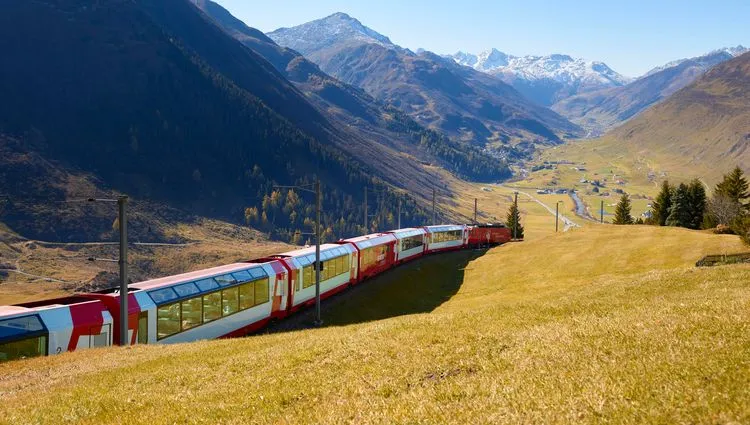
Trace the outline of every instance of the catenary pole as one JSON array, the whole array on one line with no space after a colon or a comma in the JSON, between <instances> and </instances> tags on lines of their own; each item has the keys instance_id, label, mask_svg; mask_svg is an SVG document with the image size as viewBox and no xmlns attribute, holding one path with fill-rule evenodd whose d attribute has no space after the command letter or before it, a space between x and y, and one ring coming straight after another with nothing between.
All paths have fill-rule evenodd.
<instances>
[{"instance_id":1,"label":"catenary pole","mask_svg":"<svg viewBox=\"0 0 750 425\"><path fill-rule=\"evenodd\" d=\"M604 202L605 201L601 200L600 207L600 223L603 224L604 206Z\"/></svg>"},{"instance_id":2,"label":"catenary pole","mask_svg":"<svg viewBox=\"0 0 750 425\"><path fill-rule=\"evenodd\" d=\"M401 227L401 199L399 199L398 204L398 214L397 228L400 229Z\"/></svg>"},{"instance_id":3,"label":"catenary pole","mask_svg":"<svg viewBox=\"0 0 750 425\"><path fill-rule=\"evenodd\" d=\"M315 320L316 327L322 325L320 303L320 275L321 269L320 256L321 234L320 223L321 225L321 193L320 180L318 176L316 183L316 213L315 234L316 238L315 261L315 297L316 321Z\"/></svg>"},{"instance_id":4,"label":"catenary pole","mask_svg":"<svg viewBox=\"0 0 750 425\"><path fill-rule=\"evenodd\" d=\"M128 292L127 259L128 255L127 228L127 208L128 196L121 196L118 198L119 216L120 254L119 262L120 274L120 345L125 346L129 345L128 330Z\"/></svg>"},{"instance_id":5,"label":"catenary pole","mask_svg":"<svg viewBox=\"0 0 750 425\"><path fill-rule=\"evenodd\" d=\"M432 193L432 225L436 225L436 190L433 186Z\"/></svg>"},{"instance_id":6,"label":"catenary pole","mask_svg":"<svg viewBox=\"0 0 750 425\"><path fill-rule=\"evenodd\" d=\"M477 224L477 216L478 202L477 198L475 198L474 203L474 221L473 219L474 224Z\"/></svg>"},{"instance_id":7,"label":"catenary pole","mask_svg":"<svg viewBox=\"0 0 750 425\"><path fill-rule=\"evenodd\" d=\"M365 233L369 233L368 218L368 205L367 198L368 194L367 187L365 187L364 192L364 220L363 222Z\"/></svg>"}]
</instances>

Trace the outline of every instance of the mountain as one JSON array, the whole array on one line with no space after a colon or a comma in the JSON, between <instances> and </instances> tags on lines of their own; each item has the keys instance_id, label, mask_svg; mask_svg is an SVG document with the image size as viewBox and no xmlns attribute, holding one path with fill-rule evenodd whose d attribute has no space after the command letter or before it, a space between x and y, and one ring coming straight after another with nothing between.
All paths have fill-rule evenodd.
<instances>
[{"instance_id":1,"label":"mountain","mask_svg":"<svg viewBox=\"0 0 750 425\"><path fill-rule=\"evenodd\" d=\"M692 82L713 66L728 60L747 49L740 46L736 48L717 50L699 57L676 61L651 71L644 76L625 86L601 90L567 98L554 105L552 109L565 116L588 130L590 136L596 136L624 122L664 99Z\"/></svg>"},{"instance_id":2,"label":"mountain","mask_svg":"<svg viewBox=\"0 0 750 425\"><path fill-rule=\"evenodd\" d=\"M734 47L727 47L715 50L699 57L691 58L684 58L669 62L667 64L653 68L640 78L646 77L666 69L678 66L684 62L692 60L698 63L703 63L706 68L709 68L717 63L716 60L723 58L726 60L739 56L750 50L741 45Z\"/></svg>"},{"instance_id":3,"label":"mountain","mask_svg":"<svg viewBox=\"0 0 750 425\"><path fill-rule=\"evenodd\" d=\"M691 174L705 176L707 181L716 181L733 166L739 165L750 173L750 52L715 66L693 82L658 104L609 133L606 137L613 139L615 144L626 146L646 159L648 163L656 163L665 168L689 170Z\"/></svg>"},{"instance_id":4,"label":"mountain","mask_svg":"<svg viewBox=\"0 0 750 425\"><path fill-rule=\"evenodd\" d=\"M10 152L16 164L35 157L33 164L51 164L67 173L39 174L37 166L11 165L5 154L0 169L0 181L17 183L0 186L0 196L13 201L0 212L0 220L33 238L64 238L64 228L85 228L89 222L84 211L53 229L35 227L33 216L58 217L55 205L61 205L73 192L85 198L85 192L56 187L76 183L80 174L96 185L88 188L131 195L136 203L151 202L198 214L240 222L247 218L255 225L281 238L291 238L314 213L307 203L272 190L274 184L309 184L317 174L325 187L324 218L333 235L361 234L362 187L379 187L379 210L393 209L400 197L404 200L406 221L418 224L426 217L422 209L388 185L389 175L374 171L368 164L336 147L337 126L306 100L305 96L266 60L231 37L188 2L181 0L101 0L94 3L82 0L10 0L0 5L0 49L5 57L0 73L0 140L4 147L14 146ZM96 239L98 230L90 228L86 237ZM246 207L255 207L256 214L247 215Z\"/></svg>"},{"instance_id":5,"label":"mountain","mask_svg":"<svg viewBox=\"0 0 750 425\"><path fill-rule=\"evenodd\" d=\"M291 28L283 28L266 34L278 44L295 50L319 66L321 70L345 83L359 87L377 99L404 111L421 124L445 133L456 139L470 142L479 146L511 144L557 143L561 136L576 135L579 129L563 118L547 109L530 102L514 89L497 79L426 51L417 54L393 44L387 37L379 34L346 14L338 13L328 17Z\"/></svg>"},{"instance_id":6,"label":"mountain","mask_svg":"<svg viewBox=\"0 0 750 425\"><path fill-rule=\"evenodd\" d=\"M626 84L631 80L614 71L602 62L594 62L561 54L555 54L544 56L512 56L493 48L477 55L461 52L447 57L462 65L494 75L511 85L525 96L541 105L550 106L563 99L578 94L605 88L618 87Z\"/></svg>"},{"instance_id":7,"label":"mountain","mask_svg":"<svg viewBox=\"0 0 750 425\"><path fill-rule=\"evenodd\" d=\"M331 124L335 130L330 138L339 148L362 160L393 183L414 193L431 194L430 187L433 183L442 181L442 176L432 170L414 166L415 161L438 164L458 175L475 180L496 180L509 177L511 173L504 161L494 158L472 146L456 143L440 134L423 128L403 113L380 103L360 89L341 82L323 72L314 64L295 51L278 45L261 32L248 26L217 3L209 0L191 0L194 4L227 33L264 58L297 87Z\"/></svg>"}]
</instances>

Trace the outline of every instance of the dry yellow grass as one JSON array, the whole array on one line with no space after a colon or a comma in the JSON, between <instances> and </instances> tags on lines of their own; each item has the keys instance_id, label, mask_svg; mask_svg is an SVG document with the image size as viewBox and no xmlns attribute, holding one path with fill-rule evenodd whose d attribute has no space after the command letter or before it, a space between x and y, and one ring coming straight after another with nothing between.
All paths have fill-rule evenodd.
<instances>
[{"instance_id":1,"label":"dry yellow grass","mask_svg":"<svg viewBox=\"0 0 750 425\"><path fill-rule=\"evenodd\" d=\"M465 266L457 294L430 312L340 326L334 321L328 328L257 336L246 339L88 351L0 365L0 422L6 423L335 423L749 423L750 419L750 266L744 265L697 269L691 265L704 254L743 250L736 238L670 228L591 226L576 231L496 248ZM419 282L412 278L383 287L406 303ZM434 258L442 263L466 260L463 253ZM362 304L373 294L355 291ZM338 304L345 309L357 300ZM326 311L331 318L342 312Z\"/></svg>"}]
</instances>

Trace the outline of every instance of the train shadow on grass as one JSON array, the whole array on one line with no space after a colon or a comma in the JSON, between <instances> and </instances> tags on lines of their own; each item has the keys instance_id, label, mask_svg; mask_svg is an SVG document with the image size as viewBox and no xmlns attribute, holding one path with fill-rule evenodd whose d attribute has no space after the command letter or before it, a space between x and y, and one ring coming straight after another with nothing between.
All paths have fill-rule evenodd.
<instances>
[{"instance_id":1,"label":"train shadow on grass","mask_svg":"<svg viewBox=\"0 0 750 425\"><path fill-rule=\"evenodd\" d=\"M465 250L448 253L433 254L399 266L371 279L367 280L323 301L321 305L321 315L324 327L368 322L397 316L430 312L456 294L463 282L465 269L471 261L484 255L487 250ZM273 333L312 328L315 316L315 308L311 307L266 328L265 333Z\"/></svg>"}]
</instances>

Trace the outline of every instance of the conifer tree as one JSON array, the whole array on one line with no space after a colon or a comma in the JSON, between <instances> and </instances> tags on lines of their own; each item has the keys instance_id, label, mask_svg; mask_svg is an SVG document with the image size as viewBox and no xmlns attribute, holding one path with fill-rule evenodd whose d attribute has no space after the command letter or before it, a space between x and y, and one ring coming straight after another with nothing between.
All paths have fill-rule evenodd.
<instances>
[{"instance_id":1,"label":"conifer tree","mask_svg":"<svg viewBox=\"0 0 750 425\"><path fill-rule=\"evenodd\" d=\"M524 235L524 229L520 222L520 213L515 202L510 207L507 216L507 227L511 230L511 234L517 239L523 239Z\"/></svg>"},{"instance_id":2,"label":"conifer tree","mask_svg":"<svg viewBox=\"0 0 750 425\"><path fill-rule=\"evenodd\" d=\"M674 192L672 199L672 204L670 209L670 213L667 219L666 225L670 226L685 227L687 228L692 219L690 207L689 187L683 183L681 183Z\"/></svg>"},{"instance_id":3,"label":"conifer tree","mask_svg":"<svg viewBox=\"0 0 750 425\"><path fill-rule=\"evenodd\" d=\"M693 179L688 186L688 193L690 217L690 221L688 222L686 227L693 229L700 229L704 220L704 216L707 208L707 198L705 188L702 182L698 179Z\"/></svg>"},{"instance_id":4,"label":"conifer tree","mask_svg":"<svg viewBox=\"0 0 750 425\"><path fill-rule=\"evenodd\" d=\"M617 225L629 225L634 223L633 217L631 215L631 203L628 194L623 194L621 198L616 207L615 213L615 217L613 223Z\"/></svg>"},{"instance_id":5,"label":"conifer tree","mask_svg":"<svg viewBox=\"0 0 750 425\"><path fill-rule=\"evenodd\" d=\"M665 180L662 184L661 190L652 205L652 216L655 224L661 226L665 226L672 204L672 199L675 188L670 185L668 181Z\"/></svg>"},{"instance_id":6,"label":"conifer tree","mask_svg":"<svg viewBox=\"0 0 750 425\"><path fill-rule=\"evenodd\" d=\"M750 185L743 175L743 171L737 166L733 171L723 177L723 180L716 187L713 193L717 196L723 195L744 206L745 209L750 209L750 203L745 203L750 197L748 190Z\"/></svg>"}]
</instances>

